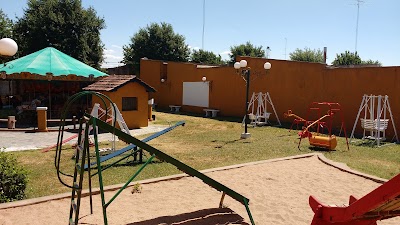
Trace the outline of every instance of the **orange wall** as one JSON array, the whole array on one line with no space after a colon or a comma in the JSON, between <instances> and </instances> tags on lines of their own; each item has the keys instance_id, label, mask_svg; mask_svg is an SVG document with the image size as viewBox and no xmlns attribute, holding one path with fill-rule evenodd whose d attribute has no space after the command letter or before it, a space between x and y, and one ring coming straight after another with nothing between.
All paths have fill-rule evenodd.
<instances>
[{"instance_id":1,"label":"orange wall","mask_svg":"<svg viewBox=\"0 0 400 225\"><path fill-rule=\"evenodd\" d=\"M122 115L129 129L133 129L143 127L148 127L148 94L143 86L136 82L130 82L115 91L111 92L100 92L107 96L116 104ZM137 97L138 103L138 111L122 111L122 97ZM105 109L104 105L101 102L96 96L93 96L92 103L100 103L101 107Z\"/></svg>"},{"instance_id":2,"label":"orange wall","mask_svg":"<svg viewBox=\"0 0 400 225\"><path fill-rule=\"evenodd\" d=\"M302 117L307 117L308 106L313 102L338 102L341 106L348 135L350 135L353 126L364 94L381 95L388 95L391 108L395 122L400 122L400 92L400 67L374 67L352 68L328 68L323 64L257 58L243 57L251 68L250 95L254 92L269 92L278 114L280 120L284 122L292 122L293 118L284 118L283 113L290 109L296 114ZM167 81L163 85L160 81L162 62L151 60L142 60L140 78L158 91L153 95L159 107L167 108L170 104L182 105L182 92L183 82L201 81L202 76L207 76L207 81L211 81L209 103L209 108L219 109L222 116L235 116L240 117L244 116L246 83L235 71L233 67L197 68L195 64L186 63L168 62L167 69ZM202 108L189 106L182 106L183 111L203 113ZM266 75L263 65L267 60L272 66ZM388 135L393 135L391 123L388 130ZM340 122L335 122L333 127L340 127ZM361 132L360 126L358 123L356 132ZM396 125L397 131L400 135L400 125ZM273 121L276 118L271 115ZM317 118L309 118L313 120Z\"/></svg>"}]
</instances>

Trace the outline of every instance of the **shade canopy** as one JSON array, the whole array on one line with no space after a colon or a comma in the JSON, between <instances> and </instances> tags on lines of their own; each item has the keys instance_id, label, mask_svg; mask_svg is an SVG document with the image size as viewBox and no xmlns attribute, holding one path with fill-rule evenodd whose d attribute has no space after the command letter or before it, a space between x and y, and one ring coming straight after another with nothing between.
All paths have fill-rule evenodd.
<instances>
[{"instance_id":1,"label":"shade canopy","mask_svg":"<svg viewBox=\"0 0 400 225\"><path fill-rule=\"evenodd\" d=\"M72 74L85 77L90 77L91 74L94 77L98 77L103 76L108 74L95 69L52 47L48 47L43 49L12 61L7 62L5 66L4 65L0 66L0 71L4 71L8 74L28 72L33 74L46 75L46 73L51 73L55 76L66 75Z\"/></svg>"}]
</instances>

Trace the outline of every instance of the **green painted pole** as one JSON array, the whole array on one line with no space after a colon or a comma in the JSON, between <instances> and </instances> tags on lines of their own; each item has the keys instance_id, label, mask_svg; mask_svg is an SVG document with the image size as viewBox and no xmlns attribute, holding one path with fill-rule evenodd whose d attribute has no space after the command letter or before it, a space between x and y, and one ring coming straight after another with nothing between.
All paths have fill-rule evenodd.
<instances>
[{"instance_id":1,"label":"green painted pole","mask_svg":"<svg viewBox=\"0 0 400 225\"><path fill-rule=\"evenodd\" d=\"M145 164L141 166L137 172L126 182L124 186L119 189L117 193L113 196L107 204L105 204L105 207L109 207L107 206L110 205L112 201L116 200L115 199L133 180L148 164L149 163L152 161L155 156L154 153L146 162Z\"/></svg>"},{"instance_id":2,"label":"green painted pole","mask_svg":"<svg viewBox=\"0 0 400 225\"><path fill-rule=\"evenodd\" d=\"M255 223L253 219L252 215L250 211L250 209L248 205L248 202L246 198L244 198L243 201L248 214L250 220L252 224L253 225L255 225Z\"/></svg>"},{"instance_id":3,"label":"green painted pole","mask_svg":"<svg viewBox=\"0 0 400 225\"><path fill-rule=\"evenodd\" d=\"M97 130L98 128L96 124L96 118L92 117L90 119L92 122L94 136L95 148L96 157L98 174L99 180L100 191L102 203L103 212L103 216L104 224L106 225L108 224L107 217L105 202L104 191L102 176L102 174L101 170L102 170L100 162L100 157L98 143L98 137ZM85 136L85 138L88 143L89 137L89 135ZM89 127L90 121L85 125Z\"/></svg>"}]
</instances>

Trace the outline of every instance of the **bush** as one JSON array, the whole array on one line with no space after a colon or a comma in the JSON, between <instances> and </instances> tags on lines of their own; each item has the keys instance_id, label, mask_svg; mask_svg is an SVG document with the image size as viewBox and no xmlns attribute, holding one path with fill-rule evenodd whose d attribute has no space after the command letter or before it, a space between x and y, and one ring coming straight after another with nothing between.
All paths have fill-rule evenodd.
<instances>
[{"instance_id":1,"label":"bush","mask_svg":"<svg viewBox=\"0 0 400 225\"><path fill-rule=\"evenodd\" d=\"M11 202L11 201L24 199L25 195L25 191L27 183L27 173L22 167L18 165L17 160L10 154L4 153L6 152L1 152L0 148L0 203Z\"/></svg>"}]
</instances>

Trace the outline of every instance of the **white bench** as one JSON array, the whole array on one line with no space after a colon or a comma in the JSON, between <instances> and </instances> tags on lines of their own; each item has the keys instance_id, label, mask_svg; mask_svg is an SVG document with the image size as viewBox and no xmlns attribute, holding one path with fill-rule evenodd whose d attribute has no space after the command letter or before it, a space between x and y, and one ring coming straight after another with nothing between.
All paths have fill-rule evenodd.
<instances>
[{"instance_id":1,"label":"white bench","mask_svg":"<svg viewBox=\"0 0 400 225\"><path fill-rule=\"evenodd\" d=\"M378 125L378 120L376 119L361 119L361 127L366 130L371 131L383 131L387 129L389 121L389 119L379 119L379 128Z\"/></svg>"},{"instance_id":2,"label":"white bench","mask_svg":"<svg viewBox=\"0 0 400 225\"><path fill-rule=\"evenodd\" d=\"M205 117L216 117L219 111L220 110L212 109L203 109L204 112L205 110Z\"/></svg>"},{"instance_id":3,"label":"white bench","mask_svg":"<svg viewBox=\"0 0 400 225\"><path fill-rule=\"evenodd\" d=\"M169 105L171 113L172 112L179 112L179 111L181 107L182 106L174 105Z\"/></svg>"}]
</instances>

